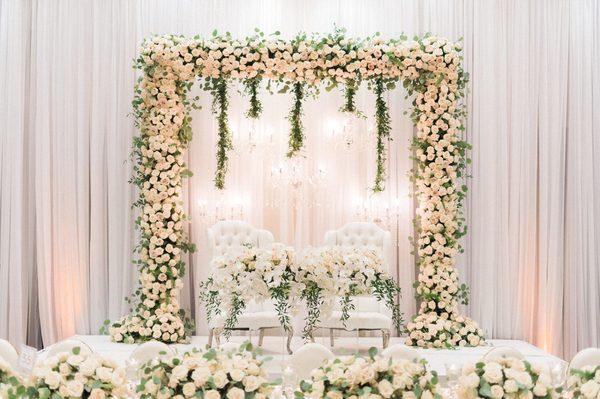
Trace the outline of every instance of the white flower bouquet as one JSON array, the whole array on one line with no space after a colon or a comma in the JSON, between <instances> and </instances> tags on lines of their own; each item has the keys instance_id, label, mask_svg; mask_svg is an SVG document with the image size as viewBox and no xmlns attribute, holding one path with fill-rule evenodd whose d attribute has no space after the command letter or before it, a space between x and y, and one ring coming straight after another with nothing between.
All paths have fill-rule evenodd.
<instances>
[{"instance_id":1,"label":"white flower bouquet","mask_svg":"<svg viewBox=\"0 0 600 399\"><path fill-rule=\"evenodd\" d=\"M273 384L269 383L261 361L257 359L249 343L245 343L236 352L228 352L213 348L205 351L194 351L168 358L155 358L142 367L142 377L136 391L141 399L162 399L171 398L175 399L192 398L218 399L222 398L235 399L266 399L272 390Z\"/></svg>"},{"instance_id":2,"label":"white flower bouquet","mask_svg":"<svg viewBox=\"0 0 600 399\"><path fill-rule=\"evenodd\" d=\"M44 359L36 365L31 380L27 385L25 397L33 399L88 398L92 399L113 398L128 398L132 396L129 389L125 370L119 367L113 362L94 354L81 354L78 347L71 352L66 352Z\"/></svg>"},{"instance_id":3,"label":"white flower bouquet","mask_svg":"<svg viewBox=\"0 0 600 399\"><path fill-rule=\"evenodd\" d=\"M407 323L408 337L405 343L410 346L442 348L451 348L457 346L478 346L484 343L483 330L473 320L455 313L449 313L443 312L439 315L434 312L426 312L419 315L412 321Z\"/></svg>"},{"instance_id":4,"label":"white flower bouquet","mask_svg":"<svg viewBox=\"0 0 600 399\"><path fill-rule=\"evenodd\" d=\"M342 321L346 321L349 317L349 312L354 309L351 297L371 294L386 304L391 311L396 328L400 329L403 322L402 315L396 302L396 295L400 293L400 289L388 273L384 272L382 257L377 249L335 246L318 248L307 250L297 266L295 279L303 286L301 297L307 303L308 315L303 333L304 338L310 337L322 313L328 316L331 312L336 300L341 300Z\"/></svg>"},{"instance_id":5,"label":"white flower bouquet","mask_svg":"<svg viewBox=\"0 0 600 399\"><path fill-rule=\"evenodd\" d=\"M461 399L484 398L544 398L548 399L558 396L553 388L550 375L540 367L531 364L527 361L515 358L502 358L470 364L464 367L459 381L458 396Z\"/></svg>"},{"instance_id":6,"label":"white flower bouquet","mask_svg":"<svg viewBox=\"0 0 600 399\"><path fill-rule=\"evenodd\" d=\"M313 371L310 380L302 381L296 393L296 398L327 398L332 399L355 398L416 398L431 399L440 397L437 391L438 377L435 371L427 371L426 367L424 362L413 362L406 360L392 360L376 356L377 350L371 347L369 358L353 356L343 357L327 361L323 366Z\"/></svg>"},{"instance_id":7,"label":"white flower bouquet","mask_svg":"<svg viewBox=\"0 0 600 399\"><path fill-rule=\"evenodd\" d=\"M294 281L294 249L280 244L275 244L270 248L266 249L247 246L243 247L239 253L229 254L215 258L212 263L214 272L207 281L201 284L201 298L207 305L207 317L209 321L216 314L225 314L224 334L230 334L231 329L235 327L239 316L251 300L261 302L267 299L273 299L280 321L286 332L290 329L290 314L291 308L289 299L301 290L300 285Z\"/></svg>"},{"instance_id":8,"label":"white flower bouquet","mask_svg":"<svg viewBox=\"0 0 600 399\"><path fill-rule=\"evenodd\" d=\"M587 366L580 369L575 369L571 370L570 375L567 380L566 388L566 392L570 394L572 398L591 399L596 399L600 397L600 365L595 366Z\"/></svg>"}]
</instances>

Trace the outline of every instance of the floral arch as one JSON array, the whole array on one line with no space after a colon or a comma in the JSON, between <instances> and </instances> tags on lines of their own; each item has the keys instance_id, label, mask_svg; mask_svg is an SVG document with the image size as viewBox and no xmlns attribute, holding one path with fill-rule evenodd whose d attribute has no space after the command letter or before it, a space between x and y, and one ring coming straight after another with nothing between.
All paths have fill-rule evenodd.
<instances>
[{"instance_id":1,"label":"floral arch","mask_svg":"<svg viewBox=\"0 0 600 399\"><path fill-rule=\"evenodd\" d=\"M133 107L140 135L134 139L133 152L135 160L133 182L139 189L139 197L134 205L141 210L136 222L142 233L138 247L139 286L134 294L132 313L113 323L109 330L113 340L129 342L157 339L166 342L180 342L186 340L188 325L178 302L185 267L181 252L194 250L184 231L186 217L180 196L183 178L191 175L184 162L184 155L192 135L189 112L196 104L187 94L196 79L203 79L203 88L213 95L212 110L218 121L217 168L214 181L217 188L224 188L231 140L227 119L228 103L228 81L241 80L249 97L248 118L258 118L262 110L258 89L261 81L266 80L280 92L292 92L293 104L288 118L290 125L288 157L294 156L303 147L302 104L307 94L317 94L320 88L331 90L339 86L344 87L345 99L340 111L356 112L354 96L359 85L364 81L376 96L377 165L373 191L384 190L386 146L390 133L389 111L382 94L400 81L413 99L412 119L417 129L411 148L414 155L413 179L418 206L415 220L419 275L414 287L421 303L419 312L407 326L407 345L446 347L460 345L478 345L483 342L483 333L472 320L460 314L459 303L465 303L468 295L466 286L460 284L455 266L456 258L461 249L459 239L467 232L461 210L466 188L458 184L466 168L469 144L462 139L465 111L460 99L464 97L467 78L461 67L460 44L433 36L384 40L378 34L364 39L347 38L341 30L325 36L300 34L290 41L279 38L279 33L268 36L257 30L253 36L240 40L214 32L211 38L173 36L156 36L144 42L134 66L143 72L136 86Z\"/></svg>"}]
</instances>

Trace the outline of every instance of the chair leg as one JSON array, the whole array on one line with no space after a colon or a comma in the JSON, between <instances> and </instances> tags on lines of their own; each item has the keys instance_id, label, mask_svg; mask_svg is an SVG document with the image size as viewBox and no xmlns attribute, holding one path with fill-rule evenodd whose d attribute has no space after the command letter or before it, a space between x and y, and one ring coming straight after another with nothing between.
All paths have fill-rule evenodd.
<instances>
[{"instance_id":1,"label":"chair leg","mask_svg":"<svg viewBox=\"0 0 600 399\"><path fill-rule=\"evenodd\" d=\"M287 347L288 354L292 354L291 346L291 342L293 337L293 330L291 327L287 333L288 334L287 339L287 343L286 347Z\"/></svg>"},{"instance_id":2,"label":"chair leg","mask_svg":"<svg viewBox=\"0 0 600 399\"><path fill-rule=\"evenodd\" d=\"M262 347L263 343L265 329L261 328L260 330L259 328L259 335L258 346L261 347Z\"/></svg>"},{"instance_id":3,"label":"chair leg","mask_svg":"<svg viewBox=\"0 0 600 399\"><path fill-rule=\"evenodd\" d=\"M390 330L388 329L381 329L382 333L383 349L385 349L387 348L389 344L390 334Z\"/></svg>"},{"instance_id":4,"label":"chair leg","mask_svg":"<svg viewBox=\"0 0 600 399\"><path fill-rule=\"evenodd\" d=\"M330 328L330 345L333 349L334 345L334 329Z\"/></svg>"},{"instance_id":5,"label":"chair leg","mask_svg":"<svg viewBox=\"0 0 600 399\"><path fill-rule=\"evenodd\" d=\"M221 328L214 328L213 335L214 333L215 342L217 346L220 346L220 335L223 329Z\"/></svg>"},{"instance_id":6,"label":"chair leg","mask_svg":"<svg viewBox=\"0 0 600 399\"><path fill-rule=\"evenodd\" d=\"M208 342L208 348L212 348L213 334L214 329L212 328L209 329Z\"/></svg>"}]
</instances>

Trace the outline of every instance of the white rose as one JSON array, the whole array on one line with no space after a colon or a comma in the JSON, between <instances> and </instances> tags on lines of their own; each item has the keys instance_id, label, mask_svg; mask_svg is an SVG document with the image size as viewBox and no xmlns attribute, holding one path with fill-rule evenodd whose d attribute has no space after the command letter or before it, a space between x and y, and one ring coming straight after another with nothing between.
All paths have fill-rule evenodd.
<instances>
[{"instance_id":1,"label":"white rose","mask_svg":"<svg viewBox=\"0 0 600 399\"><path fill-rule=\"evenodd\" d=\"M243 379L243 384L246 392L251 392L257 390L260 386L260 381L257 377L253 376L248 376Z\"/></svg>"},{"instance_id":2,"label":"white rose","mask_svg":"<svg viewBox=\"0 0 600 399\"><path fill-rule=\"evenodd\" d=\"M44 377L44 379L45 383L52 389L57 389L60 384L62 380L62 376L58 373L53 371Z\"/></svg>"},{"instance_id":3,"label":"white rose","mask_svg":"<svg viewBox=\"0 0 600 399\"><path fill-rule=\"evenodd\" d=\"M589 380L581 386L580 390L582 394L583 395L588 398L595 398L598 393L600 389L600 385L597 382L593 380Z\"/></svg>"},{"instance_id":4,"label":"white rose","mask_svg":"<svg viewBox=\"0 0 600 399\"><path fill-rule=\"evenodd\" d=\"M504 390L508 393L514 393L518 391L518 389L519 389L516 381L512 379L508 379L504 384Z\"/></svg>"},{"instance_id":5,"label":"white rose","mask_svg":"<svg viewBox=\"0 0 600 399\"><path fill-rule=\"evenodd\" d=\"M83 392L84 386L82 382L77 380L72 380L67 382L66 386L68 393L69 391L69 396L77 397L81 396Z\"/></svg>"},{"instance_id":6,"label":"white rose","mask_svg":"<svg viewBox=\"0 0 600 399\"><path fill-rule=\"evenodd\" d=\"M390 382L386 379L382 379L378 384L378 390L381 395L385 398L390 398L394 391L394 388Z\"/></svg>"},{"instance_id":7,"label":"white rose","mask_svg":"<svg viewBox=\"0 0 600 399\"><path fill-rule=\"evenodd\" d=\"M222 388L228 383L228 379L225 373L221 371L217 371L213 376L213 381L216 387L220 389L221 388Z\"/></svg>"},{"instance_id":8,"label":"white rose","mask_svg":"<svg viewBox=\"0 0 600 399\"><path fill-rule=\"evenodd\" d=\"M104 367L98 367L96 370L96 374L98 378L99 379L104 382L108 382L111 381L112 375L112 370L108 368Z\"/></svg>"},{"instance_id":9,"label":"white rose","mask_svg":"<svg viewBox=\"0 0 600 399\"><path fill-rule=\"evenodd\" d=\"M504 389L499 385L492 385L491 388L491 394L493 398L502 398L504 394Z\"/></svg>"},{"instance_id":10,"label":"white rose","mask_svg":"<svg viewBox=\"0 0 600 399\"><path fill-rule=\"evenodd\" d=\"M182 380L187 377L189 370L186 366L182 365L178 365L173 368L171 375L171 379L172 378L178 381Z\"/></svg>"},{"instance_id":11,"label":"white rose","mask_svg":"<svg viewBox=\"0 0 600 399\"><path fill-rule=\"evenodd\" d=\"M233 381L239 382L240 381L244 378L244 374L245 374L242 370L238 369L235 369L231 371L229 373Z\"/></svg>"},{"instance_id":12,"label":"white rose","mask_svg":"<svg viewBox=\"0 0 600 399\"><path fill-rule=\"evenodd\" d=\"M221 396L217 390L209 390L204 393L205 399L220 399Z\"/></svg>"},{"instance_id":13,"label":"white rose","mask_svg":"<svg viewBox=\"0 0 600 399\"><path fill-rule=\"evenodd\" d=\"M182 391L185 397L191 397L195 395L196 391L196 387L194 383L190 382L187 383L182 386Z\"/></svg>"},{"instance_id":14,"label":"white rose","mask_svg":"<svg viewBox=\"0 0 600 399\"><path fill-rule=\"evenodd\" d=\"M105 391L99 388L94 388L91 392L89 398L90 399L105 399L106 396Z\"/></svg>"},{"instance_id":15,"label":"white rose","mask_svg":"<svg viewBox=\"0 0 600 399\"><path fill-rule=\"evenodd\" d=\"M491 384L496 384L501 382L503 375L502 368L497 362L491 362L484 365L484 372L483 377Z\"/></svg>"},{"instance_id":16,"label":"white rose","mask_svg":"<svg viewBox=\"0 0 600 399\"><path fill-rule=\"evenodd\" d=\"M245 392L241 389L236 387L233 387L227 392L226 397L229 399L244 399L245 397Z\"/></svg>"}]
</instances>

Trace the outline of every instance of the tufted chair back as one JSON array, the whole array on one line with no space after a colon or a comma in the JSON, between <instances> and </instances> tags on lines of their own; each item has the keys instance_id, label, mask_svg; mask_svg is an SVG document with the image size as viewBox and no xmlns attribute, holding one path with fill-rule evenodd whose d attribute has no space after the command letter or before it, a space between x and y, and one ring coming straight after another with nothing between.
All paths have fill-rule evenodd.
<instances>
[{"instance_id":1,"label":"tufted chair back","mask_svg":"<svg viewBox=\"0 0 600 399\"><path fill-rule=\"evenodd\" d=\"M208 258L211 262L214 257L223 255L229 252L239 251L245 245L249 244L253 246L264 248L273 244L274 240L273 234L269 231L255 228L247 222L235 220L229 221L219 221L207 230L207 249L209 253ZM253 312L267 310L271 305L267 301L263 303L256 303L252 302L247 305L246 310Z\"/></svg>"},{"instance_id":2,"label":"tufted chair back","mask_svg":"<svg viewBox=\"0 0 600 399\"><path fill-rule=\"evenodd\" d=\"M391 257L391 233L382 229L374 223L368 222L353 222L345 225L337 230L328 231L325 235L325 245L332 246L341 246L365 248L379 248L382 254L384 267L388 272L390 271Z\"/></svg>"},{"instance_id":3,"label":"tufted chair back","mask_svg":"<svg viewBox=\"0 0 600 399\"><path fill-rule=\"evenodd\" d=\"M391 233L382 229L374 223L368 222L352 222L343 226L339 229L326 232L324 239L325 245L330 246L355 247L362 248L379 248L382 254L384 270L390 272L391 256ZM354 298L352 301L357 312L376 312L386 314L390 313L388 309L374 297L370 296L360 296ZM339 302L335 307L336 310L342 310ZM348 325L354 324L352 318Z\"/></svg>"}]
</instances>

